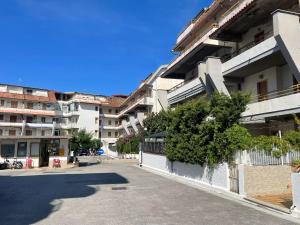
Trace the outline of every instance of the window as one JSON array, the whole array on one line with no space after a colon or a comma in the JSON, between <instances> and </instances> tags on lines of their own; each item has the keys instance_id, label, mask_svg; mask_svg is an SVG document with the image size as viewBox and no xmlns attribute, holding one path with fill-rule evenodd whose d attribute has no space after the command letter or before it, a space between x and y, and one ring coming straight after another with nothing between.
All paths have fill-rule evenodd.
<instances>
[{"instance_id":1,"label":"window","mask_svg":"<svg viewBox=\"0 0 300 225\"><path fill-rule=\"evenodd\" d=\"M103 112L102 108L99 108L99 114L103 114Z\"/></svg>"},{"instance_id":2,"label":"window","mask_svg":"<svg viewBox=\"0 0 300 225\"><path fill-rule=\"evenodd\" d=\"M15 147L15 145L13 144L1 144L1 157L5 157L3 158L10 157L14 157Z\"/></svg>"},{"instance_id":3,"label":"window","mask_svg":"<svg viewBox=\"0 0 300 225\"><path fill-rule=\"evenodd\" d=\"M111 132L108 132L108 137L111 137Z\"/></svg>"},{"instance_id":4,"label":"window","mask_svg":"<svg viewBox=\"0 0 300 225\"><path fill-rule=\"evenodd\" d=\"M26 106L27 109L33 109L33 104L34 103L28 102Z\"/></svg>"},{"instance_id":5,"label":"window","mask_svg":"<svg viewBox=\"0 0 300 225\"><path fill-rule=\"evenodd\" d=\"M115 123L116 127L118 125L118 121L116 119Z\"/></svg>"},{"instance_id":6,"label":"window","mask_svg":"<svg viewBox=\"0 0 300 225\"><path fill-rule=\"evenodd\" d=\"M54 132L54 136L60 136L60 130L56 129Z\"/></svg>"},{"instance_id":7,"label":"window","mask_svg":"<svg viewBox=\"0 0 300 225\"><path fill-rule=\"evenodd\" d=\"M264 31L262 31L258 33L254 36L254 40L255 44L257 44L263 41L264 41L265 37L265 35Z\"/></svg>"},{"instance_id":8,"label":"window","mask_svg":"<svg viewBox=\"0 0 300 225\"><path fill-rule=\"evenodd\" d=\"M4 115L2 114L0 114L0 119L1 121L4 120Z\"/></svg>"},{"instance_id":9,"label":"window","mask_svg":"<svg viewBox=\"0 0 300 225\"><path fill-rule=\"evenodd\" d=\"M13 115L11 115L10 118L10 122L17 122L17 116Z\"/></svg>"},{"instance_id":10,"label":"window","mask_svg":"<svg viewBox=\"0 0 300 225\"><path fill-rule=\"evenodd\" d=\"M110 119L108 122L108 125L111 125L112 123L112 121Z\"/></svg>"},{"instance_id":11,"label":"window","mask_svg":"<svg viewBox=\"0 0 300 225\"><path fill-rule=\"evenodd\" d=\"M18 144L17 153L17 157L26 157L27 153L27 142L19 142Z\"/></svg>"},{"instance_id":12,"label":"window","mask_svg":"<svg viewBox=\"0 0 300 225\"><path fill-rule=\"evenodd\" d=\"M25 136L32 136L32 130L26 130L25 132Z\"/></svg>"},{"instance_id":13,"label":"window","mask_svg":"<svg viewBox=\"0 0 300 225\"><path fill-rule=\"evenodd\" d=\"M42 105L42 109L45 110L47 109L47 104L43 103Z\"/></svg>"},{"instance_id":14,"label":"window","mask_svg":"<svg viewBox=\"0 0 300 225\"><path fill-rule=\"evenodd\" d=\"M32 123L33 121L33 117L29 116L27 116L26 119L26 123Z\"/></svg>"},{"instance_id":15,"label":"window","mask_svg":"<svg viewBox=\"0 0 300 225\"><path fill-rule=\"evenodd\" d=\"M16 136L16 130L9 130L9 136Z\"/></svg>"},{"instance_id":16,"label":"window","mask_svg":"<svg viewBox=\"0 0 300 225\"><path fill-rule=\"evenodd\" d=\"M110 109L108 111L110 115L112 113L112 109Z\"/></svg>"},{"instance_id":17,"label":"window","mask_svg":"<svg viewBox=\"0 0 300 225\"><path fill-rule=\"evenodd\" d=\"M26 94L32 95L33 91L32 89L27 89L26 92Z\"/></svg>"},{"instance_id":18,"label":"window","mask_svg":"<svg viewBox=\"0 0 300 225\"><path fill-rule=\"evenodd\" d=\"M3 134L3 130L1 128L0 130L0 136L4 135Z\"/></svg>"},{"instance_id":19,"label":"window","mask_svg":"<svg viewBox=\"0 0 300 225\"><path fill-rule=\"evenodd\" d=\"M98 106L96 106L95 109L95 111L98 111Z\"/></svg>"},{"instance_id":20,"label":"window","mask_svg":"<svg viewBox=\"0 0 300 225\"><path fill-rule=\"evenodd\" d=\"M11 101L11 108L17 108L18 106L18 102L16 101Z\"/></svg>"},{"instance_id":21,"label":"window","mask_svg":"<svg viewBox=\"0 0 300 225\"><path fill-rule=\"evenodd\" d=\"M265 81L258 82L257 85L257 89L258 101L263 101L268 99L268 85L267 80L263 80Z\"/></svg>"},{"instance_id":22,"label":"window","mask_svg":"<svg viewBox=\"0 0 300 225\"><path fill-rule=\"evenodd\" d=\"M44 117L42 117L41 120L42 123L46 123L46 118Z\"/></svg>"},{"instance_id":23,"label":"window","mask_svg":"<svg viewBox=\"0 0 300 225\"><path fill-rule=\"evenodd\" d=\"M117 110L116 108L115 113L118 114L119 112L118 108Z\"/></svg>"},{"instance_id":24,"label":"window","mask_svg":"<svg viewBox=\"0 0 300 225\"><path fill-rule=\"evenodd\" d=\"M30 156L33 157L38 157L39 155L39 143L31 143L30 148Z\"/></svg>"},{"instance_id":25,"label":"window","mask_svg":"<svg viewBox=\"0 0 300 225\"><path fill-rule=\"evenodd\" d=\"M41 132L41 136L45 136L45 130L42 130Z\"/></svg>"},{"instance_id":26,"label":"window","mask_svg":"<svg viewBox=\"0 0 300 225\"><path fill-rule=\"evenodd\" d=\"M0 106L4 106L5 105L5 101L4 100L0 100Z\"/></svg>"},{"instance_id":27,"label":"window","mask_svg":"<svg viewBox=\"0 0 300 225\"><path fill-rule=\"evenodd\" d=\"M118 132L115 132L115 136L117 139L118 135Z\"/></svg>"}]
</instances>

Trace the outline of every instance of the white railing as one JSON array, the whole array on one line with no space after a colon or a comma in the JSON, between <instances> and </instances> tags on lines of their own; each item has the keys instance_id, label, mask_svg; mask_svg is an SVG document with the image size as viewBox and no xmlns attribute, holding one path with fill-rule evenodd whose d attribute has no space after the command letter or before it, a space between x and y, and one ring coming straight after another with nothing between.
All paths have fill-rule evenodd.
<instances>
[{"instance_id":1,"label":"white railing","mask_svg":"<svg viewBox=\"0 0 300 225\"><path fill-rule=\"evenodd\" d=\"M276 157L272 155L272 153L256 150L248 150L250 151L237 152L236 157L236 162L256 166L280 165L291 165L294 159L295 160L300 160L300 151L294 151L292 150L288 152L284 155L280 157Z\"/></svg>"}]
</instances>

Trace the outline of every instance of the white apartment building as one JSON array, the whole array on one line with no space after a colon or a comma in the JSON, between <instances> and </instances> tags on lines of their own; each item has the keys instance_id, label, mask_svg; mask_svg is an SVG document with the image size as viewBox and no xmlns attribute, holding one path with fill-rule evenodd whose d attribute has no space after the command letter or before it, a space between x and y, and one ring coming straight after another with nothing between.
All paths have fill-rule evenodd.
<instances>
[{"instance_id":1,"label":"white apartment building","mask_svg":"<svg viewBox=\"0 0 300 225\"><path fill-rule=\"evenodd\" d=\"M151 113L157 113L162 110L167 109L168 105L167 96L167 91L171 88L179 84L181 81L177 79L162 78L161 75L166 69L167 65L163 65L158 68L155 72L149 75L146 79L142 81L138 88L130 94L126 100L121 104L119 113L118 118L121 123L121 129L119 132L121 136L125 136L137 134L143 127L143 120Z\"/></svg>"},{"instance_id":2,"label":"white apartment building","mask_svg":"<svg viewBox=\"0 0 300 225\"><path fill-rule=\"evenodd\" d=\"M300 88L299 84L300 78L300 45L299 0L227 0L223 1L215 0L208 9L203 9L192 21L177 38L176 44L173 50L178 52L178 57L170 63L162 77L184 79L184 82L170 90L168 94L168 101L170 106L179 104L193 97L218 91L228 94L234 91L243 91L251 94L251 101L243 115L243 121L253 134L274 134L295 128L293 114L300 114Z\"/></svg>"},{"instance_id":3,"label":"white apartment building","mask_svg":"<svg viewBox=\"0 0 300 225\"><path fill-rule=\"evenodd\" d=\"M110 97L107 97L107 104L102 104L99 109L99 114L100 118L99 122L100 136L102 147L105 151L112 150L115 148L115 144L118 139L120 135L120 131L122 130L122 127L120 119L119 120L120 107L125 100L126 100L127 96L123 95L114 95Z\"/></svg>"},{"instance_id":4,"label":"white apartment building","mask_svg":"<svg viewBox=\"0 0 300 225\"><path fill-rule=\"evenodd\" d=\"M73 133L84 129L96 139L101 139L104 147L115 143L119 135L118 130L120 129L118 119L115 119L118 112L118 108L124 99L117 96L110 97L74 92L63 93L42 89L3 84L0 84L0 160L17 158L25 163L26 157L32 157L35 167L44 166L52 166L52 162L54 158L60 159L63 165L67 163L69 155L69 147L68 142ZM100 126L101 122L105 123L105 126ZM108 111L103 115L104 110Z\"/></svg>"}]
</instances>

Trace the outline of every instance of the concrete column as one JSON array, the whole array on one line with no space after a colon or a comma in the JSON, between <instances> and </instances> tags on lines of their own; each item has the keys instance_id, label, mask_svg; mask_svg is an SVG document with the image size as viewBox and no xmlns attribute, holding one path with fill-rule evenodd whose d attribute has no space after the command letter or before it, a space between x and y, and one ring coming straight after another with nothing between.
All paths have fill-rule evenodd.
<instances>
[{"instance_id":1,"label":"concrete column","mask_svg":"<svg viewBox=\"0 0 300 225\"><path fill-rule=\"evenodd\" d=\"M292 12L285 11L281 10L278 10L273 13L273 18L274 36L282 53L297 81L300 82L300 43L299 39L300 35L300 31L299 14Z\"/></svg>"},{"instance_id":2,"label":"concrete column","mask_svg":"<svg viewBox=\"0 0 300 225\"><path fill-rule=\"evenodd\" d=\"M122 120L122 125L127 135L131 135L130 134L129 130L127 126L127 122L124 118L124 120Z\"/></svg>"},{"instance_id":3,"label":"concrete column","mask_svg":"<svg viewBox=\"0 0 300 225\"><path fill-rule=\"evenodd\" d=\"M136 120L134 116L129 116L129 120L131 125L133 128L136 134L137 132L138 134L138 129L136 125Z\"/></svg>"},{"instance_id":4,"label":"concrete column","mask_svg":"<svg viewBox=\"0 0 300 225\"><path fill-rule=\"evenodd\" d=\"M213 57L207 57L206 64L206 82L211 84L210 85L213 87L214 91L216 91L220 93L224 93L225 95L229 95L228 89L227 89L225 85L223 76L222 71L222 63L220 59L221 58Z\"/></svg>"}]
</instances>

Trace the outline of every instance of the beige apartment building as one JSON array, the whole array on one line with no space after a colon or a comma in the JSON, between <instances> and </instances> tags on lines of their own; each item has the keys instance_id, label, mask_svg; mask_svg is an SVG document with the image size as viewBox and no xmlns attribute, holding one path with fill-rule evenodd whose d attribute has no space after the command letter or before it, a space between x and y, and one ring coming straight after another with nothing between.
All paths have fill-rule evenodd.
<instances>
[{"instance_id":1,"label":"beige apartment building","mask_svg":"<svg viewBox=\"0 0 300 225\"><path fill-rule=\"evenodd\" d=\"M209 7L202 10L197 15L184 29L177 38L173 51L179 54L168 66L161 77L183 79L182 83L168 91L168 102L171 107L197 96L211 93L215 91L227 94L236 91L242 91L251 94L251 101L243 115L243 121L253 134L276 134L295 128L293 114L300 113L299 99L300 95L299 83L300 79L300 47L299 0L215 0Z\"/></svg>"},{"instance_id":2,"label":"beige apartment building","mask_svg":"<svg viewBox=\"0 0 300 225\"><path fill-rule=\"evenodd\" d=\"M16 86L12 85L0 84L0 148L1 152L0 159L3 162L6 158L12 160L15 156L25 164L26 156L30 156L33 160L35 167L44 166L48 166L54 158L60 159L63 165L67 162L69 149L68 148L68 136L57 127L57 116L58 108L56 102L55 92L47 90L25 87Z\"/></svg>"}]
</instances>

